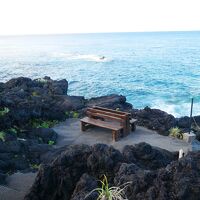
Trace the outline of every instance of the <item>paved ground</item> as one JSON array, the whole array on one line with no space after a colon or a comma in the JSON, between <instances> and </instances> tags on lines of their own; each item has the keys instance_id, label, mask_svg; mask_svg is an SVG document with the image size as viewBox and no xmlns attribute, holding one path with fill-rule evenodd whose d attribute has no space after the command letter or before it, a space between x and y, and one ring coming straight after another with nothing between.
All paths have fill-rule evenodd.
<instances>
[{"instance_id":1,"label":"paved ground","mask_svg":"<svg viewBox=\"0 0 200 200\"><path fill-rule=\"evenodd\" d=\"M97 128L95 127L84 132L81 132L80 127L80 120L78 119L68 119L67 121L60 124L54 127L54 129L59 135L59 137L57 143L57 147L59 147L63 146L67 144L78 144L82 143L90 145L97 143L104 143L109 145L113 145L116 149L122 150L125 145L129 145L134 144L141 142L146 142L152 145L153 146L155 146L166 149L170 151L177 151L182 148L184 151L188 151L189 148L190 150L190 145L187 143L183 141L173 138L165 136L160 135L155 132L142 127L137 126L136 131L123 138L120 138L119 141L115 142L112 141L112 137L111 130L107 130L102 128Z\"/></svg>"},{"instance_id":2,"label":"paved ground","mask_svg":"<svg viewBox=\"0 0 200 200\"><path fill-rule=\"evenodd\" d=\"M146 142L154 146L166 149L170 151L177 151L182 148L184 151L188 151L188 149L191 149L191 145L183 141L176 139L160 135L155 132L142 127L137 127L136 131L123 138L116 142L112 142L112 135L110 130L99 128L94 128L90 129L85 132L80 131L80 119L69 119L65 122L61 123L54 127L54 129L59 135L55 148L58 148L68 144L78 144L82 143L90 145L97 143L104 143L109 145L113 145L116 149L122 150L125 145L129 145L134 144L141 142ZM8 185L4 186L0 186L0 200L22 200L29 189L33 183L36 175L36 173L28 173L24 174L20 173L15 173L7 178Z\"/></svg>"},{"instance_id":3,"label":"paved ground","mask_svg":"<svg viewBox=\"0 0 200 200\"><path fill-rule=\"evenodd\" d=\"M7 185L5 186L0 185L0 200L23 200L24 197L26 193L29 189L33 183L35 179L36 175L36 173L24 173L26 174L20 173L19 172L12 175L7 178Z\"/></svg>"}]
</instances>

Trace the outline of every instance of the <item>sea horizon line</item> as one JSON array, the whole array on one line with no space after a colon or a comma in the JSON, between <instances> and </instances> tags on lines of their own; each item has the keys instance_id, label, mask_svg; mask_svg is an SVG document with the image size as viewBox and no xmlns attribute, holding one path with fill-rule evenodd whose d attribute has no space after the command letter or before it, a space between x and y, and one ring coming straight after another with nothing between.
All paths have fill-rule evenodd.
<instances>
[{"instance_id":1,"label":"sea horizon line","mask_svg":"<svg viewBox=\"0 0 200 200\"><path fill-rule=\"evenodd\" d=\"M171 30L167 31L127 31L105 32L83 32L65 33L43 33L25 34L6 34L8 35L3 34L1 35L0 33L0 37L21 37L38 36L49 36L66 35L85 35L102 34L134 34L157 33L193 33L200 32L200 30Z\"/></svg>"}]
</instances>

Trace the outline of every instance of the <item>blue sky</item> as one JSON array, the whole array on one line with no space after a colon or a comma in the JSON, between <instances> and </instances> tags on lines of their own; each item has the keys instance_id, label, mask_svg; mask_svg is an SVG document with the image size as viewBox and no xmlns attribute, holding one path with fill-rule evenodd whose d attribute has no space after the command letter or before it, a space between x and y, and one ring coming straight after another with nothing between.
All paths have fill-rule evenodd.
<instances>
[{"instance_id":1,"label":"blue sky","mask_svg":"<svg viewBox=\"0 0 200 200\"><path fill-rule=\"evenodd\" d=\"M181 31L200 30L200 0L0 0L0 35L41 34L70 33L106 32L120 32L155 31Z\"/></svg>"}]
</instances>

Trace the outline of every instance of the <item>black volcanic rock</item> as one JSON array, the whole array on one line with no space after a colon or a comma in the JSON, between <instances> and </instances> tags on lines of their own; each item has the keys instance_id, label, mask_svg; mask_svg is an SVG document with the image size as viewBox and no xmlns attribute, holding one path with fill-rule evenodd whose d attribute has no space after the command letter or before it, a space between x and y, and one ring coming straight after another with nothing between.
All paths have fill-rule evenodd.
<instances>
[{"instance_id":1,"label":"black volcanic rock","mask_svg":"<svg viewBox=\"0 0 200 200\"><path fill-rule=\"evenodd\" d=\"M3 116L0 116L0 130L2 130L16 125L17 126L22 127L28 124L30 120L34 119L53 120L63 120L67 117L66 113L73 111L78 111L81 113L85 108L96 105L115 109L117 108L121 110L131 110L132 105L127 103L125 97L120 95L111 95L100 97L94 98L87 100L83 97L79 96L71 96L67 95L68 86L68 82L64 79L59 81L53 80L48 77L32 80L30 78L21 77L12 79L5 83L1 83L0 102L0 108L8 108L10 112Z\"/></svg>"},{"instance_id":2,"label":"black volcanic rock","mask_svg":"<svg viewBox=\"0 0 200 200\"><path fill-rule=\"evenodd\" d=\"M42 142L48 144L49 141L51 141L55 143L56 143L57 138L57 134L53 129L49 128L35 128L37 129L33 129L32 132L33 135L36 136L42 140Z\"/></svg>"},{"instance_id":3,"label":"black volcanic rock","mask_svg":"<svg viewBox=\"0 0 200 200\"><path fill-rule=\"evenodd\" d=\"M89 200L93 200L98 198L98 194L97 192L93 192L92 194L88 196L89 193L93 190L98 187L98 185L97 180L93 177L86 173L82 175L80 179L77 183L72 195L70 199L73 200L78 200L82 199Z\"/></svg>"},{"instance_id":4,"label":"black volcanic rock","mask_svg":"<svg viewBox=\"0 0 200 200\"><path fill-rule=\"evenodd\" d=\"M124 111L130 111L132 109L132 105L126 102L126 97L125 97L121 95L111 94L113 95L110 95L99 97L89 99L86 105L87 107L98 106L114 109L118 109Z\"/></svg>"},{"instance_id":5,"label":"black volcanic rock","mask_svg":"<svg viewBox=\"0 0 200 200\"><path fill-rule=\"evenodd\" d=\"M143 171L135 166L134 164L122 164L115 178L115 185L119 185L125 182L131 181L132 183L127 191L127 195L129 200L134 200L134 199L138 200L142 199L146 200L152 199L159 200L163 200L167 199L174 200L178 199L183 200L187 199L190 200L199 200L200 190L199 186L200 184L200 151L195 153L191 153L181 160L170 163L167 167L154 171Z\"/></svg>"},{"instance_id":6,"label":"black volcanic rock","mask_svg":"<svg viewBox=\"0 0 200 200\"><path fill-rule=\"evenodd\" d=\"M200 193L200 152L190 153L185 157L179 160L175 159L175 154L167 151L166 150L156 149L145 143L142 143L137 145L125 147L123 154L111 147L101 144L97 144L90 147L86 145L77 145L64 147L56 159L47 165L43 165L40 169L34 184L25 198L27 200L37 200L41 199L58 200L82 200L95 188L100 186L97 180L104 174L106 174L109 180L110 185L118 186L128 182L130 182L126 192L128 200L154 199L159 200L166 200L170 199L174 200L179 199L181 200L190 199L198 200ZM85 199L96 199L96 193L94 192Z\"/></svg>"},{"instance_id":7,"label":"black volcanic rock","mask_svg":"<svg viewBox=\"0 0 200 200\"><path fill-rule=\"evenodd\" d=\"M138 166L143 169L147 169L152 170L164 167L174 160L177 159L178 155L174 153L174 154L166 150L157 148L152 148L152 146L146 143L142 142L143 143L136 144L135 146L129 145L125 146L123 150L123 154L127 163L134 163Z\"/></svg>"},{"instance_id":8,"label":"black volcanic rock","mask_svg":"<svg viewBox=\"0 0 200 200\"><path fill-rule=\"evenodd\" d=\"M176 126L176 121L175 117L165 112L158 109L152 109L148 107L143 108L145 109L137 110L133 110L132 113L133 117L139 120L137 122L138 125L146 127L150 129L158 131L158 133L162 134L163 135L168 135L169 133L169 129Z\"/></svg>"},{"instance_id":9,"label":"black volcanic rock","mask_svg":"<svg viewBox=\"0 0 200 200\"><path fill-rule=\"evenodd\" d=\"M34 186L33 185L32 190L29 194L25 199L50 199L48 200L55 199L69 199L73 192L77 183L84 172L87 171L87 164L86 160L91 152L91 147L84 145L77 145L73 147L71 146L67 147L65 151L53 161L51 165L43 165L39 171L38 175L36 178ZM37 193L38 189L42 192ZM57 189L59 190L55 190L55 186Z\"/></svg>"},{"instance_id":10,"label":"black volcanic rock","mask_svg":"<svg viewBox=\"0 0 200 200\"><path fill-rule=\"evenodd\" d=\"M121 153L117 150L112 147L113 146L109 147L107 145L103 144L94 144L96 145L92 146L92 152L89 156L87 160L87 168L88 168L90 172L94 172L96 174L103 174L107 173L111 174L115 172L119 166L120 163L123 162L123 158Z\"/></svg>"},{"instance_id":11,"label":"black volcanic rock","mask_svg":"<svg viewBox=\"0 0 200 200\"><path fill-rule=\"evenodd\" d=\"M8 176L0 171L0 184L5 185L6 183L6 177Z\"/></svg>"}]
</instances>

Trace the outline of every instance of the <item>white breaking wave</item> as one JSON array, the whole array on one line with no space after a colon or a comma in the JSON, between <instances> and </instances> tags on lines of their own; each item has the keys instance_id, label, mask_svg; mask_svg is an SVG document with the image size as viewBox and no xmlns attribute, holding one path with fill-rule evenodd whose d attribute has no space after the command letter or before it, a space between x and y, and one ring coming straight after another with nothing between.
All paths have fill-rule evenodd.
<instances>
[{"instance_id":1,"label":"white breaking wave","mask_svg":"<svg viewBox=\"0 0 200 200\"><path fill-rule=\"evenodd\" d=\"M190 111L191 105L190 103L171 104L168 103L164 101L160 100L157 101L156 100L154 105L152 105L152 108L154 108L162 110L170 114L171 114L176 117L188 116L190 115ZM200 104L194 102L193 109L193 116L200 115Z\"/></svg>"},{"instance_id":2,"label":"white breaking wave","mask_svg":"<svg viewBox=\"0 0 200 200\"><path fill-rule=\"evenodd\" d=\"M54 53L53 55L54 57L58 57L70 60L82 60L86 61L101 62L107 62L111 60L105 57L106 56L102 56L91 54L78 54L62 53Z\"/></svg>"}]
</instances>

